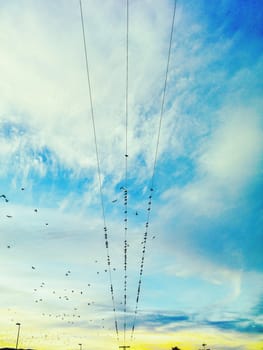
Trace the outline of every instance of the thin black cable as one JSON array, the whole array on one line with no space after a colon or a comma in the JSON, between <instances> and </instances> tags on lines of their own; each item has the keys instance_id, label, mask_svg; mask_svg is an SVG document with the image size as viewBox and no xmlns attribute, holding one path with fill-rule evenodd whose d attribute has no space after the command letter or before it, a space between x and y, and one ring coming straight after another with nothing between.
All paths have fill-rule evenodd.
<instances>
[{"instance_id":1,"label":"thin black cable","mask_svg":"<svg viewBox=\"0 0 263 350\"><path fill-rule=\"evenodd\" d=\"M171 51L173 35L177 0L174 0L174 7L172 21L170 37L168 54L164 85L162 99L158 131L157 136L157 140L155 152L154 162L152 175L150 183L150 194L148 198L147 219L145 226L145 231L144 236L142 253L140 269L140 274L137 291L136 302L132 327L131 336L132 341L134 337L135 326L138 310L138 306L141 290L142 277L143 273L145 256L147 239L148 235L148 231L150 218L150 214L152 202L153 193L154 189L154 179L156 167L158 153L160 140L160 135L162 122L164 111L164 105L166 93L168 75L170 62Z\"/></svg>"},{"instance_id":2,"label":"thin black cable","mask_svg":"<svg viewBox=\"0 0 263 350\"><path fill-rule=\"evenodd\" d=\"M129 89L128 91L129 83L129 0L127 0L126 3L126 83L125 116L125 179L124 202L124 212L125 216L124 221L124 276L124 305L123 309L124 315L123 331L123 335L124 347L126 344L127 313L127 262L128 256L127 258L128 248L127 238L128 222L128 179L128 139L128 103Z\"/></svg>"},{"instance_id":3,"label":"thin black cable","mask_svg":"<svg viewBox=\"0 0 263 350\"><path fill-rule=\"evenodd\" d=\"M101 204L103 221L104 227L104 233L105 243L107 255L107 260L109 276L111 296L113 307L114 316L115 322L115 329L118 341L119 341L119 337L118 324L116 314L116 310L113 286L112 279L111 265L108 236L106 221L104 204L102 188L101 173L99 158L98 152L98 148L95 122L93 105L92 98L92 94L90 78L87 51L85 31L85 27L83 18L82 1L83 0L79 0L81 19L82 29L83 41L85 57L86 70L88 82L90 104L92 121L94 140L96 156L97 164L97 171L99 183L100 195Z\"/></svg>"}]
</instances>

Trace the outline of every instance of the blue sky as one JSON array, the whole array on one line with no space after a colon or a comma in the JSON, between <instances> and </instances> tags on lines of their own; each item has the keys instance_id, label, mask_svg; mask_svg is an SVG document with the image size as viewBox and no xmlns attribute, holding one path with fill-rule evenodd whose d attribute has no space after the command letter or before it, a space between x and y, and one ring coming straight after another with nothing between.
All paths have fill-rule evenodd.
<instances>
[{"instance_id":1,"label":"blue sky","mask_svg":"<svg viewBox=\"0 0 263 350\"><path fill-rule=\"evenodd\" d=\"M108 272L93 133L92 128L78 1L11 1L0 2L0 165L0 192L7 197L0 198L0 267L0 345L11 346L16 338L16 322L21 322L21 346L42 349L73 347L79 345L100 349L107 344L113 349L122 344L123 331L123 262L124 216L123 193L119 188L125 184L125 37L125 2L109 0L102 3L83 0L83 8L102 183L103 198L108 232L117 321L120 329L120 343L116 341ZM197 349L205 341L212 349L225 350L259 349L263 341L262 292L263 288L262 185L263 125L262 112L263 34L261 1L178 1L155 178L138 313L135 325L135 337L131 345L137 349L168 349L175 345L185 349ZM173 7L173 1L130 0L129 41L128 202L127 342L133 322L149 197L168 50Z\"/></svg>"}]
</instances>

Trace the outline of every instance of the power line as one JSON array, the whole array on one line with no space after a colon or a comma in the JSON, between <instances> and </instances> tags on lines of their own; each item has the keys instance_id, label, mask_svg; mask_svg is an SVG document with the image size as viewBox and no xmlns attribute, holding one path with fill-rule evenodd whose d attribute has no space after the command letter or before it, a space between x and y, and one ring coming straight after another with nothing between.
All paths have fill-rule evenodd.
<instances>
[{"instance_id":1,"label":"power line","mask_svg":"<svg viewBox=\"0 0 263 350\"><path fill-rule=\"evenodd\" d=\"M167 82L170 62L171 50L174 28L175 16L176 10L177 0L174 0L174 8L173 12L171 30L170 35L169 48L168 53L166 70L162 98L160 114L156 145L152 175L150 183L150 194L148 198L147 217L145 227L145 231L143 241L143 245L141 261L140 267L139 280L137 290L136 301L134 315L133 324L132 322L131 341L134 337L135 325L136 321L138 312L138 306L141 290L142 278L144 266L146 247L150 217L150 213L152 204L152 200L154 188L154 179L156 167L158 153L160 140L160 135L162 122L164 111L164 105L166 94Z\"/></svg>"},{"instance_id":2,"label":"power line","mask_svg":"<svg viewBox=\"0 0 263 350\"><path fill-rule=\"evenodd\" d=\"M95 148L97 165L97 171L99 184L100 196L101 205L104 228L104 238L107 255L107 260L109 276L111 297L113 308L115 324L115 328L117 339L119 342L119 337L118 324L116 314L116 310L113 285L112 281L111 264L109 246L108 231L106 223L105 209L104 204L102 188L101 173L100 163L99 159L98 150L97 138L95 121L92 97L92 93L90 77L87 51L85 31L85 27L83 17L82 0L79 0L80 12L81 18L82 32L84 49L85 59L86 70L88 83L89 97L91 113L93 130Z\"/></svg>"},{"instance_id":3,"label":"power line","mask_svg":"<svg viewBox=\"0 0 263 350\"><path fill-rule=\"evenodd\" d=\"M129 83L129 0L126 0L126 91L125 98L126 96L125 103L125 179L124 202L124 305L123 309L124 315L123 332L123 336L124 346L126 346L126 334L127 322L126 318L127 310L127 255L128 246L127 242L128 220L128 174L127 176L128 170L128 111L128 103L129 89L128 91Z\"/></svg>"}]
</instances>

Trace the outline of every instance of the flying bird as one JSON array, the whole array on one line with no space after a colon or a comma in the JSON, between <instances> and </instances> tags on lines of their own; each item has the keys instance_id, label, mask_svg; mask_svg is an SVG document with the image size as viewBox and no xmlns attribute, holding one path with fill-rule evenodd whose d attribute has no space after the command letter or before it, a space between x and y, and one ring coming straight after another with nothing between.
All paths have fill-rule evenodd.
<instances>
[{"instance_id":1,"label":"flying bird","mask_svg":"<svg viewBox=\"0 0 263 350\"><path fill-rule=\"evenodd\" d=\"M2 198L6 201L4 202L8 202L8 200L6 196L7 195L2 194L0 197L1 198Z\"/></svg>"},{"instance_id":2,"label":"flying bird","mask_svg":"<svg viewBox=\"0 0 263 350\"><path fill-rule=\"evenodd\" d=\"M10 215L6 215L7 218L12 218L12 216Z\"/></svg>"},{"instance_id":3,"label":"flying bird","mask_svg":"<svg viewBox=\"0 0 263 350\"><path fill-rule=\"evenodd\" d=\"M38 210L36 209L34 209L34 212L38 212Z\"/></svg>"},{"instance_id":4,"label":"flying bird","mask_svg":"<svg viewBox=\"0 0 263 350\"><path fill-rule=\"evenodd\" d=\"M35 270L35 268L36 267L32 266L32 269Z\"/></svg>"},{"instance_id":5,"label":"flying bird","mask_svg":"<svg viewBox=\"0 0 263 350\"><path fill-rule=\"evenodd\" d=\"M117 201L117 199L115 199L111 201L113 202L111 203L116 203Z\"/></svg>"}]
</instances>

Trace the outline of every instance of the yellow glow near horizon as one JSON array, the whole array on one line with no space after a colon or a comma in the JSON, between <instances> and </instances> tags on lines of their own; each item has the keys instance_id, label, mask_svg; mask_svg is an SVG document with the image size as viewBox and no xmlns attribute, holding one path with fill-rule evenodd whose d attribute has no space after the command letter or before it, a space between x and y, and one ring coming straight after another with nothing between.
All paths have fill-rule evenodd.
<instances>
[{"instance_id":1,"label":"yellow glow near horizon","mask_svg":"<svg viewBox=\"0 0 263 350\"><path fill-rule=\"evenodd\" d=\"M197 350L202 347L201 344L204 343L208 344L208 348L213 349L234 348L243 347L248 350L262 350L263 340L262 336L254 336L232 332L220 332L210 328L202 328L204 329L182 330L177 332L165 333L157 332L153 333L145 331L137 331L135 341L130 344L127 337L126 345L130 345L133 350L170 350L173 346L177 346L182 350ZM33 327L29 330L21 327L21 333L19 343L19 348L33 348L39 350L49 350L55 347L59 350L78 348L79 343L83 343L83 350L87 348L98 349L104 349L106 344L108 349L117 349L122 343L117 344L116 340L107 331L82 329L75 328L69 329L51 329L47 330L47 336L40 333L40 329ZM17 331L17 329L14 325L14 329L3 329L1 326L0 347L15 347Z\"/></svg>"}]
</instances>

